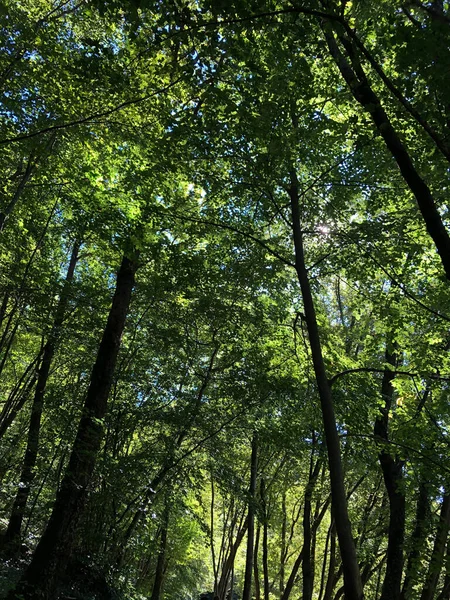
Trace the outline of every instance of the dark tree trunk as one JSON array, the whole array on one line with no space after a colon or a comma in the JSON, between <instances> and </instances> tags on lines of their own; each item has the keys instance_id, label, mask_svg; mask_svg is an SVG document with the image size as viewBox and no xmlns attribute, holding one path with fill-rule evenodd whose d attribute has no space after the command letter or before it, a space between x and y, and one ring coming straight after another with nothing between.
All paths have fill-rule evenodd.
<instances>
[{"instance_id":1,"label":"dark tree trunk","mask_svg":"<svg viewBox=\"0 0 450 600\"><path fill-rule=\"evenodd\" d=\"M445 494L442 502L438 526L435 539L427 576L421 596L421 600L432 600L434 597L442 568L450 523L450 495Z\"/></svg>"},{"instance_id":2,"label":"dark tree trunk","mask_svg":"<svg viewBox=\"0 0 450 600\"><path fill-rule=\"evenodd\" d=\"M443 587L436 600L448 600L450 597L450 544L447 542L447 548L445 562L445 575Z\"/></svg>"},{"instance_id":3,"label":"dark tree trunk","mask_svg":"<svg viewBox=\"0 0 450 600\"><path fill-rule=\"evenodd\" d=\"M259 570L259 553L260 537L261 527L259 523L256 529L254 553L253 561L254 565L254 576L255 600L261 600L261 588Z\"/></svg>"},{"instance_id":4,"label":"dark tree trunk","mask_svg":"<svg viewBox=\"0 0 450 600\"><path fill-rule=\"evenodd\" d=\"M295 251L295 265L302 294L306 321L314 369L321 406L328 457L331 485L333 508L343 567L346 600L361 600L363 593L360 574L348 511L347 500L345 491L340 444L338 435L333 401L324 363L320 337L312 294L304 254L303 235L301 227L299 197L299 188L296 173L292 172L289 192L291 203L292 220Z\"/></svg>"},{"instance_id":5,"label":"dark tree trunk","mask_svg":"<svg viewBox=\"0 0 450 600\"><path fill-rule=\"evenodd\" d=\"M266 494L266 490L265 481L262 477L260 487L261 503L261 507L263 515L263 550L262 554L263 562L263 578L264 600L269 600L269 579L268 556L268 512Z\"/></svg>"},{"instance_id":6,"label":"dark tree trunk","mask_svg":"<svg viewBox=\"0 0 450 600\"><path fill-rule=\"evenodd\" d=\"M330 52L350 90L356 100L371 117L375 125L391 154L395 160L406 183L415 197L426 226L428 233L433 240L439 255L447 277L450 281L450 238L430 190L416 169L406 148L393 126L378 97L373 90L350 44L345 45L351 64L346 59L337 45L331 26L326 23L323 29Z\"/></svg>"},{"instance_id":7,"label":"dark tree trunk","mask_svg":"<svg viewBox=\"0 0 450 600\"><path fill-rule=\"evenodd\" d=\"M311 456L311 461L309 479L305 492L304 510L303 519L303 549L302 572L303 579L302 586L302 600L311 600L313 592L313 569L312 552L311 510L312 496L313 490L319 474L322 463L319 459L313 469L313 456Z\"/></svg>"},{"instance_id":8,"label":"dark tree trunk","mask_svg":"<svg viewBox=\"0 0 450 600\"><path fill-rule=\"evenodd\" d=\"M164 511L163 520L160 537L160 541L156 567L155 576L150 600L160 600L163 586L165 570L166 570L166 558L167 540L169 516L169 511L167 503Z\"/></svg>"},{"instance_id":9,"label":"dark tree trunk","mask_svg":"<svg viewBox=\"0 0 450 600\"><path fill-rule=\"evenodd\" d=\"M230 552L223 567L218 587L218 596L220 600L225 600L228 582L231 574L233 573L235 560L237 552L248 528L248 515L238 532L235 540L231 547Z\"/></svg>"},{"instance_id":10,"label":"dark tree trunk","mask_svg":"<svg viewBox=\"0 0 450 600\"><path fill-rule=\"evenodd\" d=\"M280 560L280 578L279 587L280 597L282 596L284 589L285 568L286 558L286 530L287 522L286 499L286 492L284 492L282 499L282 522L281 537Z\"/></svg>"},{"instance_id":11,"label":"dark tree trunk","mask_svg":"<svg viewBox=\"0 0 450 600\"><path fill-rule=\"evenodd\" d=\"M379 452L379 459L389 500L389 518L388 541L386 574L383 582L380 600L398 600L400 594L403 569L403 551L405 528L405 495L402 489L403 469L403 462L397 457L393 457L389 452L389 447ZM384 370L381 392L384 403L381 416L376 419L374 433L376 440L385 445L389 443L388 427L389 415L392 406L394 390L392 383L395 376L393 371L397 365L397 354L386 348L385 362L391 366L392 370L388 368Z\"/></svg>"},{"instance_id":12,"label":"dark tree trunk","mask_svg":"<svg viewBox=\"0 0 450 600\"><path fill-rule=\"evenodd\" d=\"M253 563L254 537L255 507L257 474L257 465L258 443L257 433L255 432L252 439L251 466L251 471L249 491L248 522L246 562L244 577L244 585L242 595L242 600L250 600L251 598L252 577Z\"/></svg>"},{"instance_id":13,"label":"dark tree trunk","mask_svg":"<svg viewBox=\"0 0 450 600\"><path fill-rule=\"evenodd\" d=\"M42 362L38 374L37 382L32 407L26 448L19 486L13 506L10 519L4 541L6 546L5 550L14 552L20 544L20 533L27 503L35 473L34 471L38 454L41 420L44 404L44 398L52 362L61 327L63 322L69 296L69 289L74 276L80 245L77 241L73 248L63 289L57 307L52 331L44 348Z\"/></svg>"},{"instance_id":14,"label":"dark tree trunk","mask_svg":"<svg viewBox=\"0 0 450 600\"><path fill-rule=\"evenodd\" d=\"M34 553L31 563L14 591L7 596L11 600L49 600L55 597L54 591L66 567L74 546L74 532L81 513L100 447L103 433L103 421L106 413L108 396L111 386L134 283L137 266L137 257L130 259L124 256L118 273L115 292L111 308L93 369L76 437L67 469L56 498L51 517Z\"/></svg>"},{"instance_id":15,"label":"dark tree trunk","mask_svg":"<svg viewBox=\"0 0 450 600\"><path fill-rule=\"evenodd\" d=\"M334 520L333 520L331 525L330 532L330 542L329 563L327 580L324 593L323 600L331 600L334 588L337 580L336 575L336 530Z\"/></svg>"},{"instance_id":16,"label":"dark tree trunk","mask_svg":"<svg viewBox=\"0 0 450 600\"><path fill-rule=\"evenodd\" d=\"M308 526L309 532L304 540L302 548L293 566L280 600L288 600L294 586L300 567L304 560L306 554L310 553L311 533L311 524L309 520ZM318 460L314 468L310 470L309 480L305 490L305 497L304 514L311 514L311 499L314 487L318 477L322 463L322 461ZM314 529L317 529L326 511L322 511L321 516L314 522ZM308 569L306 569L307 575L308 577ZM304 527L305 525L305 517L304 519ZM309 567L311 569L311 563Z\"/></svg>"},{"instance_id":17,"label":"dark tree trunk","mask_svg":"<svg viewBox=\"0 0 450 600\"><path fill-rule=\"evenodd\" d=\"M423 545L425 541L426 527L430 512L428 493L426 485L422 482L419 487L419 496L417 502L416 516L414 529L412 533L410 542L411 548L408 557L405 576L400 597L400 600L409 600L412 595L412 586L414 579L414 575L417 571L418 562L422 553Z\"/></svg>"}]
</instances>

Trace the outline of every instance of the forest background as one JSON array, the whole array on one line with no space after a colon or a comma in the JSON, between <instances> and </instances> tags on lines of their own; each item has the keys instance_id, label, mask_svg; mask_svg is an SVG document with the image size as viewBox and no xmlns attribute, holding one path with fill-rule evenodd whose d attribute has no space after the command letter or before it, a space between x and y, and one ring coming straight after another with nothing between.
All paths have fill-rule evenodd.
<instances>
[{"instance_id":1,"label":"forest background","mask_svg":"<svg viewBox=\"0 0 450 600\"><path fill-rule=\"evenodd\" d=\"M0 7L0 163L0 358L1 594L11 600L106 598L188 600L208 592L210 598L333 600L443 600L450 597L450 405L450 254L448 188L450 152L450 6L444 0L105 0L2 0Z\"/></svg>"}]
</instances>

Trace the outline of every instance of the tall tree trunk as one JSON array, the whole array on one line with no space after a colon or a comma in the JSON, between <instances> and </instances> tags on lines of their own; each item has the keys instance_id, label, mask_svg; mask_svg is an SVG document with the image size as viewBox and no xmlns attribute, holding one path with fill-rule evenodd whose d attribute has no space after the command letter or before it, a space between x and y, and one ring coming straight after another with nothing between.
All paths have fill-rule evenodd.
<instances>
[{"instance_id":1,"label":"tall tree trunk","mask_svg":"<svg viewBox=\"0 0 450 600\"><path fill-rule=\"evenodd\" d=\"M445 575L443 587L436 600L448 600L450 597L450 543L447 543L447 548L445 560Z\"/></svg>"},{"instance_id":2,"label":"tall tree trunk","mask_svg":"<svg viewBox=\"0 0 450 600\"><path fill-rule=\"evenodd\" d=\"M347 60L339 48L330 24L326 23L323 28L330 53L355 99L371 117L377 129L398 166L405 181L416 199L420 211L424 220L428 233L433 240L439 255L447 277L450 281L450 238L429 188L418 172L404 144L392 124L377 95L373 90L353 49L351 43L346 43L345 48L351 63Z\"/></svg>"},{"instance_id":3,"label":"tall tree trunk","mask_svg":"<svg viewBox=\"0 0 450 600\"><path fill-rule=\"evenodd\" d=\"M389 520L386 574L383 582L380 600L398 600L401 590L401 584L403 569L403 551L405 528L405 512L406 504L405 495L402 489L403 469L403 462L397 456L393 457L387 447L379 453L379 459L389 500ZM397 355L395 351L391 352L387 347L384 361L391 367L384 370L381 392L384 403L381 415L376 419L374 429L375 439L385 445L389 443L388 427L389 415L393 400L394 390L392 383L395 376L393 371L397 365Z\"/></svg>"},{"instance_id":4,"label":"tall tree trunk","mask_svg":"<svg viewBox=\"0 0 450 600\"><path fill-rule=\"evenodd\" d=\"M261 502L261 506L263 517L263 578L264 600L269 600L269 587L270 589L269 580L268 555L268 511L266 493L266 486L264 478L261 478L260 490Z\"/></svg>"},{"instance_id":5,"label":"tall tree trunk","mask_svg":"<svg viewBox=\"0 0 450 600\"><path fill-rule=\"evenodd\" d=\"M252 440L251 465L251 470L249 492L248 521L247 544L246 560L244 578L244 585L242 595L242 600L251 600L253 560L254 540L255 503L256 499L257 466L258 448L258 437L256 432L254 432Z\"/></svg>"},{"instance_id":6,"label":"tall tree trunk","mask_svg":"<svg viewBox=\"0 0 450 600\"><path fill-rule=\"evenodd\" d=\"M450 495L445 493L442 503L441 508L438 526L435 539L427 576L421 596L421 600L432 600L434 597L442 568L450 523Z\"/></svg>"},{"instance_id":7,"label":"tall tree trunk","mask_svg":"<svg viewBox=\"0 0 450 600\"><path fill-rule=\"evenodd\" d=\"M305 492L304 510L303 519L303 549L302 572L303 579L302 584L302 600L312 600L313 588L313 564L311 552L312 541L311 520L311 510L313 490L319 474L323 462L319 458L313 467L314 451L313 447L310 466L309 480Z\"/></svg>"},{"instance_id":8,"label":"tall tree trunk","mask_svg":"<svg viewBox=\"0 0 450 600\"><path fill-rule=\"evenodd\" d=\"M414 579L414 575L417 571L418 562L422 553L422 548L425 541L426 525L430 512L429 501L427 487L422 481L419 487L419 496L417 501L417 505L414 530L413 530L410 543L411 547L408 557L405 576L400 597L400 600L409 600L412 595L412 587Z\"/></svg>"},{"instance_id":9,"label":"tall tree trunk","mask_svg":"<svg viewBox=\"0 0 450 600\"><path fill-rule=\"evenodd\" d=\"M307 538L304 537L302 548L293 566L280 600L288 600L294 586L298 572L304 560L305 555L310 552L311 532L311 524L309 520ZM305 497L304 514L311 514L311 501L312 495L317 478L320 472L322 462L319 458L314 468L310 470L308 483L305 489ZM323 509L321 514L313 525L314 529L317 529L325 513ZM305 525L305 515L304 517L304 527ZM306 572L308 573L308 568L306 568ZM309 509L307 506L309 503Z\"/></svg>"},{"instance_id":10,"label":"tall tree trunk","mask_svg":"<svg viewBox=\"0 0 450 600\"><path fill-rule=\"evenodd\" d=\"M56 310L52 331L44 348L42 362L38 374L37 383L31 410L30 423L28 433L27 443L19 485L5 536L6 551L11 550L13 553L20 543L20 535L22 523L32 484L35 475L34 471L38 454L42 412L43 412L45 392L52 362L64 318L69 297L69 289L74 276L80 245L79 241L74 243L65 281Z\"/></svg>"},{"instance_id":11,"label":"tall tree trunk","mask_svg":"<svg viewBox=\"0 0 450 600\"><path fill-rule=\"evenodd\" d=\"M100 447L103 433L103 423L106 412L108 396L110 391L127 314L134 285L137 266L137 253L134 258L123 257L118 273L115 293L94 366L79 425L68 466L56 498L51 517L35 551L31 562L15 590L8 595L8 600L38 600L55 598L54 591L66 567L74 545L74 531L81 513Z\"/></svg>"},{"instance_id":12,"label":"tall tree trunk","mask_svg":"<svg viewBox=\"0 0 450 600\"><path fill-rule=\"evenodd\" d=\"M164 510L163 519L161 530L157 561L154 581L150 600L160 600L163 586L165 570L166 570L166 558L167 540L169 516L168 502L166 500L166 506Z\"/></svg>"},{"instance_id":13,"label":"tall tree trunk","mask_svg":"<svg viewBox=\"0 0 450 600\"><path fill-rule=\"evenodd\" d=\"M304 254L303 233L301 227L299 196L299 186L296 173L292 171L291 176L290 195L295 255L295 265L302 294L310 347L321 406L328 457L331 485L333 508L343 567L346 600L361 600L363 593L360 574L348 511L347 501L344 484L344 477L342 465L340 444L337 429L333 401L324 363L320 338L315 309Z\"/></svg>"},{"instance_id":14,"label":"tall tree trunk","mask_svg":"<svg viewBox=\"0 0 450 600\"><path fill-rule=\"evenodd\" d=\"M279 587L280 597L282 596L284 589L285 568L286 560L286 530L287 522L286 499L286 492L283 492L282 503L282 524L281 535L280 558L280 574Z\"/></svg>"},{"instance_id":15,"label":"tall tree trunk","mask_svg":"<svg viewBox=\"0 0 450 600\"><path fill-rule=\"evenodd\" d=\"M261 525L258 523L256 530L255 542L253 562L254 566L254 576L255 600L261 600L261 588L259 570L259 549L260 541Z\"/></svg>"},{"instance_id":16,"label":"tall tree trunk","mask_svg":"<svg viewBox=\"0 0 450 600\"><path fill-rule=\"evenodd\" d=\"M336 572L336 530L334 518L330 527L330 556L327 579L324 593L323 600L331 600L333 592L335 586L337 581Z\"/></svg>"},{"instance_id":17,"label":"tall tree trunk","mask_svg":"<svg viewBox=\"0 0 450 600\"><path fill-rule=\"evenodd\" d=\"M234 568L234 564L237 552L248 528L248 515L238 531L235 541L231 546L230 551L223 566L221 576L219 580L218 593L219 600L225 600L228 582L231 574L233 574Z\"/></svg>"}]
</instances>

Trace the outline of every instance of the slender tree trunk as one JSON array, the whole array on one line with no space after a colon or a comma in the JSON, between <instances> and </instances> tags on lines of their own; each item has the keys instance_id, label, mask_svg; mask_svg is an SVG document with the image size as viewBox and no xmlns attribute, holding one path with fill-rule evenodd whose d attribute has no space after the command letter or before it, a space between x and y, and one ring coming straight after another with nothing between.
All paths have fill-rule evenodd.
<instances>
[{"instance_id":1,"label":"slender tree trunk","mask_svg":"<svg viewBox=\"0 0 450 600\"><path fill-rule=\"evenodd\" d=\"M331 485L333 508L343 567L346 600L361 600L363 593L355 546L348 514L347 500L345 490L340 446L332 397L323 359L321 343L312 294L304 254L303 235L301 227L298 182L296 173L292 171L289 192L291 206L295 252L295 265L301 289L312 357L321 406L328 457Z\"/></svg>"},{"instance_id":2,"label":"slender tree trunk","mask_svg":"<svg viewBox=\"0 0 450 600\"><path fill-rule=\"evenodd\" d=\"M256 529L254 553L253 561L254 565L254 576L255 600L261 600L261 588L259 570L259 553L260 537L261 527L259 523Z\"/></svg>"},{"instance_id":3,"label":"slender tree trunk","mask_svg":"<svg viewBox=\"0 0 450 600\"><path fill-rule=\"evenodd\" d=\"M450 543L447 543L447 548L445 562L445 575L443 587L436 600L448 600L450 597Z\"/></svg>"},{"instance_id":4,"label":"slender tree trunk","mask_svg":"<svg viewBox=\"0 0 450 600\"><path fill-rule=\"evenodd\" d=\"M332 525L331 523L328 529L325 545L322 563L321 574L321 580L319 592L318 600L322 600L323 595L325 588L325 580L327 564L331 534L331 529Z\"/></svg>"},{"instance_id":5,"label":"slender tree trunk","mask_svg":"<svg viewBox=\"0 0 450 600\"><path fill-rule=\"evenodd\" d=\"M282 521L281 536L280 559L280 578L279 585L280 599L282 595L284 590L285 567L286 559L286 530L287 522L286 499L286 492L283 492L282 503Z\"/></svg>"},{"instance_id":6,"label":"slender tree trunk","mask_svg":"<svg viewBox=\"0 0 450 600\"><path fill-rule=\"evenodd\" d=\"M371 117L375 125L391 154L395 160L406 183L415 197L426 226L428 233L433 240L438 252L447 277L450 281L450 238L430 190L416 169L408 152L392 124L378 97L373 90L365 74L361 65L352 49L351 45L346 44L346 50L351 62L349 63L339 48L330 25L325 23L323 29L330 53L355 99Z\"/></svg>"},{"instance_id":7,"label":"slender tree trunk","mask_svg":"<svg viewBox=\"0 0 450 600\"><path fill-rule=\"evenodd\" d=\"M312 453L310 467L309 480L305 492L305 496L303 520L303 550L302 573L303 578L302 585L302 600L312 600L313 588L313 565L311 551L312 542L311 519L311 513L312 495L314 487L322 465L322 460L318 459L314 468L313 465L313 455Z\"/></svg>"},{"instance_id":8,"label":"slender tree trunk","mask_svg":"<svg viewBox=\"0 0 450 600\"><path fill-rule=\"evenodd\" d=\"M76 242L73 247L64 285L57 308L52 331L44 348L42 361L39 371L32 407L26 448L19 486L13 506L5 537L6 550L14 552L20 543L20 533L27 503L35 473L34 472L38 453L42 412L43 412L45 392L52 362L66 310L70 286L73 279L79 251L80 243Z\"/></svg>"},{"instance_id":9,"label":"slender tree trunk","mask_svg":"<svg viewBox=\"0 0 450 600\"><path fill-rule=\"evenodd\" d=\"M137 266L137 257L130 259L124 256L117 277L116 288L109 315L92 372L90 383L76 437L67 469L56 498L51 517L35 551L31 562L15 590L8 595L8 600L49 600L55 597L54 590L68 563L74 544L74 532L81 513L100 447L103 433L103 423L107 407L107 401L111 386L134 283Z\"/></svg>"},{"instance_id":10,"label":"slender tree trunk","mask_svg":"<svg viewBox=\"0 0 450 600\"><path fill-rule=\"evenodd\" d=\"M414 576L417 572L418 562L422 553L422 548L425 541L426 525L430 512L429 501L427 487L422 481L419 487L419 496L417 502L417 506L414 530L413 530L410 543L411 547L408 557L405 576L400 597L400 600L409 600L412 595L412 587L414 580Z\"/></svg>"},{"instance_id":11,"label":"slender tree trunk","mask_svg":"<svg viewBox=\"0 0 450 600\"><path fill-rule=\"evenodd\" d=\"M268 511L266 493L266 487L264 478L262 478L260 487L261 503L261 507L263 515L263 562L263 580L264 600L269 600L269 578L268 555Z\"/></svg>"},{"instance_id":12,"label":"slender tree trunk","mask_svg":"<svg viewBox=\"0 0 450 600\"><path fill-rule=\"evenodd\" d=\"M249 491L248 521L247 544L246 561L244 577L244 585L242 595L242 600L251 600L252 577L253 561L254 539L255 504L256 496L257 468L258 442L257 432L255 432L252 439L251 466L251 471Z\"/></svg>"},{"instance_id":13,"label":"slender tree trunk","mask_svg":"<svg viewBox=\"0 0 450 600\"><path fill-rule=\"evenodd\" d=\"M332 520L330 531L330 540L329 563L327 579L323 600L331 600L333 592L335 586L337 581L336 574L336 529L334 520Z\"/></svg>"},{"instance_id":14,"label":"slender tree trunk","mask_svg":"<svg viewBox=\"0 0 450 600\"><path fill-rule=\"evenodd\" d=\"M402 489L403 469L403 462L397 457L393 457L387 447L379 453L379 461L382 469L385 485L389 499L389 520L386 574L383 582L380 600L398 600L401 590L401 584L403 569L403 551L405 528L405 514L406 504L405 495ZM394 391L392 384L395 375L393 371L397 365L397 357L396 352L391 352L387 347L384 361L393 368L384 370L381 392L384 403L382 413L375 421L374 431L375 439L385 445L389 443L388 426Z\"/></svg>"},{"instance_id":15,"label":"slender tree trunk","mask_svg":"<svg viewBox=\"0 0 450 600\"><path fill-rule=\"evenodd\" d=\"M235 540L231 547L230 552L224 564L218 586L218 595L220 600L225 600L228 582L231 574L234 570L234 564L237 552L248 528L248 517L247 517L238 532Z\"/></svg>"},{"instance_id":16,"label":"slender tree trunk","mask_svg":"<svg viewBox=\"0 0 450 600\"><path fill-rule=\"evenodd\" d=\"M435 539L427 576L421 596L421 600L432 600L434 597L442 568L450 523L450 496L446 492L442 502L438 526Z\"/></svg>"},{"instance_id":17,"label":"slender tree trunk","mask_svg":"<svg viewBox=\"0 0 450 600\"><path fill-rule=\"evenodd\" d=\"M304 526L304 539L302 548L294 564L284 589L281 600L288 600L289 598L295 583L299 569L303 562L306 554L310 552L311 532L311 522L307 527L308 530L305 537L305 514L311 514L311 499L314 487L321 468L322 461L319 458L313 470L311 468L307 486L306 485L305 491L304 516L303 522ZM323 510L321 515L314 524L315 529L318 527L325 513ZM306 567L307 577L309 572Z\"/></svg>"},{"instance_id":18,"label":"slender tree trunk","mask_svg":"<svg viewBox=\"0 0 450 600\"><path fill-rule=\"evenodd\" d=\"M166 558L167 540L169 516L168 504L166 503L163 516L163 521L161 530L159 547L156 567L155 576L150 600L160 600L162 591L166 566Z\"/></svg>"},{"instance_id":19,"label":"slender tree trunk","mask_svg":"<svg viewBox=\"0 0 450 600\"><path fill-rule=\"evenodd\" d=\"M215 552L214 533L214 520L215 498L215 490L213 474L211 469L211 492L210 515L210 539L212 562L213 567L214 583L214 597L216 598L218 595L218 571Z\"/></svg>"},{"instance_id":20,"label":"slender tree trunk","mask_svg":"<svg viewBox=\"0 0 450 600\"><path fill-rule=\"evenodd\" d=\"M15 419L20 410L22 409L30 395L36 383L38 375L38 367L41 354L39 354L30 364L15 387L10 394L5 404L2 409L0 416L0 439L2 439L8 429Z\"/></svg>"}]
</instances>

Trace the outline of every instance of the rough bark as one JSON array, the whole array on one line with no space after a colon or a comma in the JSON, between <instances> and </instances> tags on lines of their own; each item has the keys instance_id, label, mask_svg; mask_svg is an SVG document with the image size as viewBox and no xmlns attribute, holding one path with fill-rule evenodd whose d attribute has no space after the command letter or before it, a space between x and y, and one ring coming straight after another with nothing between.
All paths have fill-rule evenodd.
<instances>
[{"instance_id":1,"label":"rough bark","mask_svg":"<svg viewBox=\"0 0 450 600\"><path fill-rule=\"evenodd\" d=\"M300 222L299 188L296 174L292 171L289 192L291 204L294 244L295 250L295 266L302 293L306 323L309 336L309 341L321 407L328 457L331 485L333 508L343 567L346 600L360 600L363 595L360 573L356 555L356 551L349 518L340 447L333 401L324 363L321 343L314 304L304 254L303 235Z\"/></svg>"},{"instance_id":2,"label":"rough bark","mask_svg":"<svg viewBox=\"0 0 450 600\"><path fill-rule=\"evenodd\" d=\"M30 564L16 588L8 596L8 600L49 600L55 597L55 589L65 570L74 545L74 531L80 516L101 444L103 433L103 421L106 413L108 396L111 388L117 358L135 279L137 264L137 256L132 259L124 256L118 273L115 294L94 365L77 433L67 469L57 495L50 519L34 553Z\"/></svg>"}]
</instances>

